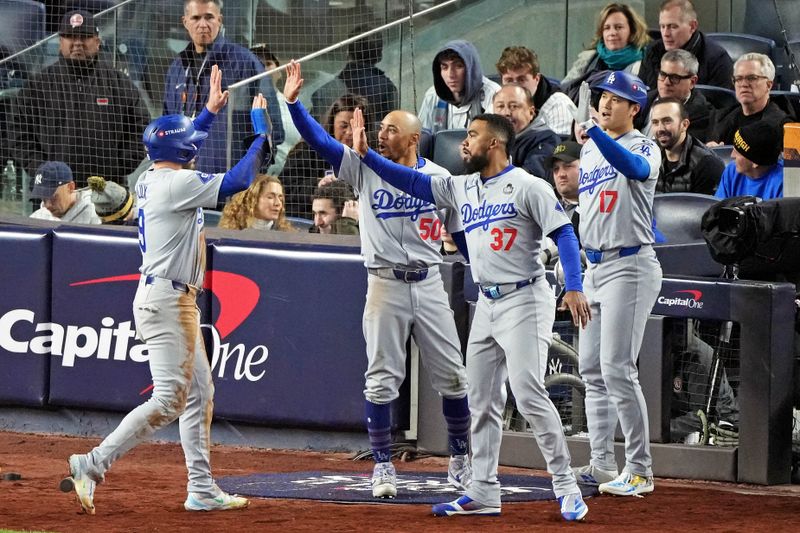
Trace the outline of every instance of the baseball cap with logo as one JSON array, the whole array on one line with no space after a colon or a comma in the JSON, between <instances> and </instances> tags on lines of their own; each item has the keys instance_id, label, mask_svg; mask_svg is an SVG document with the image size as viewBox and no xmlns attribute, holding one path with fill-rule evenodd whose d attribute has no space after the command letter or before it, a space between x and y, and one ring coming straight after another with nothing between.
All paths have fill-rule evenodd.
<instances>
[{"instance_id":1,"label":"baseball cap with logo","mask_svg":"<svg viewBox=\"0 0 800 533\"><path fill-rule=\"evenodd\" d=\"M94 21L94 17L90 12L83 10L71 10L66 13L62 19L60 24L58 34L64 36L80 35L87 36L94 36L99 34L99 30Z\"/></svg>"},{"instance_id":2,"label":"baseball cap with logo","mask_svg":"<svg viewBox=\"0 0 800 533\"><path fill-rule=\"evenodd\" d=\"M734 135L733 145L737 152L755 164L763 166L770 166L776 164L783 148L783 128L764 121L759 121L741 127Z\"/></svg>"},{"instance_id":3,"label":"baseball cap with logo","mask_svg":"<svg viewBox=\"0 0 800 533\"><path fill-rule=\"evenodd\" d=\"M56 190L60 186L74 181L72 171L68 165L59 161L49 161L42 164L38 169L35 175L33 189L31 193L31 197L44 199L51 198Z\"/></svg>"},{"instance_id":4,"label":"baseball cap with logo","mask_svg":"<svg viewBox=\"0 0 800 533\"><path fill-rule=\"evenodd\" d=\"M580 154L582 146L576 142L572 141L565 141L556 146L551 156L548 157L547 162L548 167L552 167L555 163L555 160L560 160L564 162L569 163L580 159Z\"/></svg>"}]
</instances>

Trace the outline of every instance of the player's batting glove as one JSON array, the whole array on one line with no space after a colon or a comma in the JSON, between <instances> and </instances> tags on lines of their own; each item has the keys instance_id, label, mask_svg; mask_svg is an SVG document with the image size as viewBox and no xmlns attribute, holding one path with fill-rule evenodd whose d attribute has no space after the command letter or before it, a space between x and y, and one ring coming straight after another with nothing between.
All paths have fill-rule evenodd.
<instances>
[{"instance_id":1,"label":"player's batting glove","mask_svg":"<svg viewBox=\"0 0 800 533\"><path fill-rule=\"evenodd\" d=\"M591 98L591 93L589 85L586 81L581 83L579 90L579 99L577 109L577 113L575 118L577 123L583 123L591 118L590 112Z\"/></svg>"},{"instance_id":2,"label":"player's batting glove","mask_svg":"<svg viewBox=\"0 0 800 533\"><path fill-rule=\"evenodd\" d=\"M713 444L720 447L736 447L739 443L739 435L738 430L732 423L725 421L720 421L719 424L710 424L709 430Z\"/></svg>"},{"instance_id":3,"label":"player's batting glove","mask_svg":"<svg viewBox=\"0 0 800 533\"><path fill-rule=\"evenodd\" d=\"M271 130L271 123L266 109L260 108L252 109L250 113L253 130L257 135L269 135Z\"/></svg>"}]
</instances>

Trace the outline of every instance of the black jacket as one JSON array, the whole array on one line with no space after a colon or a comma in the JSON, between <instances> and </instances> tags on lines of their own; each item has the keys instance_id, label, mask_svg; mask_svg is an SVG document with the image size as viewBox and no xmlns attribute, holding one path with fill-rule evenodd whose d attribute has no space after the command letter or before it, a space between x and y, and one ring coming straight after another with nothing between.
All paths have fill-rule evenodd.
<instances>
[{"instance_id":1,"label":"black jacket","mask_svg":"<svg viewBox=\"0 0 800 533\"><path fill-rule=\"evenodd\" d=\"M706 38L702 31L697 31L682 48L694 54L699 63L698 76L698 83L733 89L732 79L733 73L733 62L727 52L718 44ZM639 77L649 87L654 89L657 85L657 78L662 57L666 52L663 42L661 38L649 47L639 70Z\"/></svg>"},{"instance_id":2,"label":"black jacket","mask_svg":"<svg viewBox=\"0 0 800 533\"><path fill-rule=\"evenodd\" d=\"M671 170L667 170L667 157L662 148L662 160L655 192L661 193L682 192L688 192L713 195L725 166L724 162L693 136L688 134L677 166Z\"/></svg>"},{"instance_id":3,"label":"black jacket","mask_svg":"<svg viewBox=\"0 0 800 533\"><path fill-rule=\"evenodd\" d=\"M690 124L688 133L703 142L708 141L708 130L712 113L715 109L700 91L693 90L690 95L689 99L684 105L689 116ZM648 92L648 104L646 108L635 117L634 126L642 132L650 116L652 106L658 98L658 91L656 89Z\"/></svg>"},{"instance_id":4,"label":"black jacket","mask_svg":"<svg viewBox=\"0 0 800 533\"><path fill-rule=\"evenodd\" d=\"M313 219L312 208L313 193L319 181L325 176L326 172L332 172L332 167L312 149L305 142L301 141L288 153L284 167L280 175L280 179L283 185L286 202L286 216Z\"/></svg>"},{"instance_id":5,"label":"black jacket","mask_svg":"<svg viewBox=\"0 0 800 533\"><path fill-rule=\"evenodd\" d=\"M732 145L735 132L742 126L763 120L768 122L776 127L781 127L786 123L792 121L792 117L788 115L774 102L770 100L764 110L758 113L746 116L743 112L741 106L737 105L716 111L712 115L708 139L710 141L721 142L728 145Z\"/></svg>"},{"instance_id":6,"label":"black jacket","mask_svg":"<svg viewBox=\"0 0 800 533\"><path fill-rule=\"evenodd\" d=\"M127 175L133 171L146 156L140 137L149 121L149 114L140 99L138 91L126 75L99 60L77 63L61 57L57 62L32 78L16 99L12 131L13 154L32 177L40 164L46 161L63 161L71 167L77 187L86 186L88 176L97 175L127 186Z\"/></svg>"},{"instance_id":7,"label":"black jacket","mask_svg":"<svg viewBox=\"0 0 800 533\"><path fill-rule=\"evenodd\" d=\"M553 153L555 148L561 141L560 137L551 130L545 127L534 128L532 123L516 136L511 152L512 162L515 166L523 168L532 175L545 179L552 185L554 184L551 174L545 170L544 160Z\"/></svg>"}]
</instances>

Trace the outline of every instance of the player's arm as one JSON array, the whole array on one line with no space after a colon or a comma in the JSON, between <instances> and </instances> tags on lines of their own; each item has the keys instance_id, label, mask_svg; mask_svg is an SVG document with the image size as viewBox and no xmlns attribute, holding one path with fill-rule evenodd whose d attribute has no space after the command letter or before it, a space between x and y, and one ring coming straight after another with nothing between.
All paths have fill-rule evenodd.
<instances>
[{"instance_id":1,"label":"player's arm","mask_svg":"<svg viewBox=\"0 0 800 533\"><path fill-rule=\"evenodd\" d=\"M226 104L229 96L229 91L222 91L221 86L222 76L222 72L216 64L212 66L210 80L209 97L206 105L198 116L193 120L193 124L196 130L205 132L209 132L216 116Z\"/></svg>"},{"instance_id":2,"label":"player's arm","mask_svg":"<svg viewBox=\"0 0 800 533\"><path fill-rule=\"evenodd\" d=\"M613 139L592 121L587 121L584 126L588 135L596 144L601 153L609 162L615 168L628 178L640 181L646 181L650 175L650 164L647 159L640 155L632 153Z\"/></svg>"},{"instance_id":3,"label":"player's arm","mask_svg":"<svg viewBox=\"0 0 800 533\"><path fill-rule=\"evenodd\" d=\"M304 81L301 75L301 65L293 61L287 65L287 79L283 89L289 111L295 126L302 137L320 156L333 166L335 173L338 175L344 152L344 146L329 135L317 121L313 119L298 99L299 93Z\"/></svg>"},{"instance_id":4,"label":"player's arm","mask_svg":"<svg viewBox=\"0 0 800 533\"><path fill-rule=\"evenodd\" d=\"M268 142L269 122L266 111L267 104L264 95L260 94L254 98L251 113L251 118L255 136L244 157L232 168L224 174L217 198L225 198L247 188L251 184L265 160L270 153L270 147Z\"/></svg>"},{"instance_id":5,"label":"player's arm","mask_svg":"<svg viewBox=\"0 0 800 533\"><path fill-rule=\"evenodd\" d=\"M565 292L563 303L571 312L574 324L579 327L584 327L591 318L591 311L583 292L581 277L580 249L571 222L559 227L548 235L557 245L561 262L565 275Z\"/></svg>"},{"instance_id":6,"label":"player's arm","mask_svg":"<svg viewBox=\"0 0 800 533\"><path fill-rule=\"evenodd\" d=\"M458 250L468 263L470 262L469 257L467 244L465 234L463 230L450 234Z\"/></svg>"}]
</instances>

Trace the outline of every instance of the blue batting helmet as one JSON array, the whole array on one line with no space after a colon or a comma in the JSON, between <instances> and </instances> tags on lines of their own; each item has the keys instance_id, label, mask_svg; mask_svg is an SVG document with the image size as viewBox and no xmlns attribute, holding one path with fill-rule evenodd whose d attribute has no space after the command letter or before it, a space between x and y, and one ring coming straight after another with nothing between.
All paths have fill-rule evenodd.
<instances>
[{"instance_id":1,"label":"blue batting helmet","mask_svg":"<svg viewBox=\"0 0 800 533\"><path fill-rule=\"evenodd\" d=\"M188 163L195 157L201 142L207 137L208 133L195 130L193 122L189 117L179 114L163 115L152 121L145 130L142 139L147 151L149 159L153 161L169 161L181 163Z\"/></svg>"},{"instance_id":2,"label":"blue batting helmet","mask_svg":"<svg viewBox=\"0 0 800 533\"><path fill-rule=\"evenodd\" d=\"M590 88L594 91L607 91L640 105L640 110L645 108L648 100L647 95L648 88L638 77L623 71L611 71L606 74L603 80Z\"/></svg>"}]
</instances>

